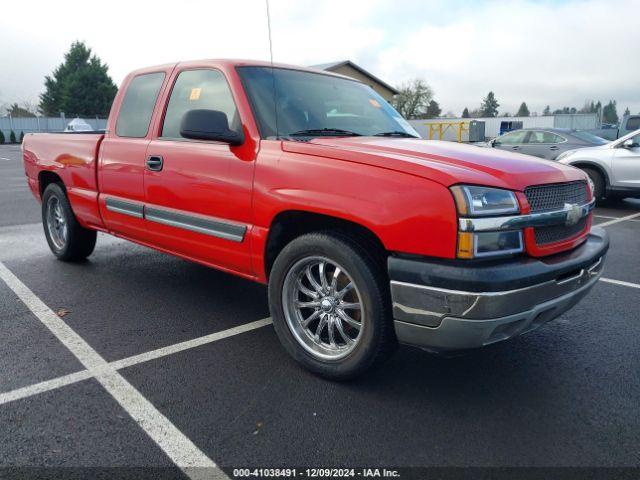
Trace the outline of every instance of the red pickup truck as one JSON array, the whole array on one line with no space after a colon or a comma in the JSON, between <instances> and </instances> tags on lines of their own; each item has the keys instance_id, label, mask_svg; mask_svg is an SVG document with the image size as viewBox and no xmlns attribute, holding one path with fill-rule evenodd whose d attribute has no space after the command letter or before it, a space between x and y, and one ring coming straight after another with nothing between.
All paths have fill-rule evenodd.
<instances>
[{"instance_id":1,"label":"red pickup truck","mask_svg":"<svg viewBox=\"0 0 640 480\"><path fill-rule=\"evenodd\" d=\"M609 240L602 229L591 229L592 189L585 174L575 168L522 155L446 142L422 140L402 117L368 86L350 78L306 68L248 61L210 60L165 65L135 71L126 78L112 106L106 132L26 135L22 149L29 186L41 203L44 229L51 250L60 260L74 261L91 255L98 230L268 285L269 303L276 332L287 351L304 367L329 378L351 378L386 358L398 342L437 352L459 351L491 344L536 328L563 313L585 295L601 275Z\"/></svg>"}]
</instances>

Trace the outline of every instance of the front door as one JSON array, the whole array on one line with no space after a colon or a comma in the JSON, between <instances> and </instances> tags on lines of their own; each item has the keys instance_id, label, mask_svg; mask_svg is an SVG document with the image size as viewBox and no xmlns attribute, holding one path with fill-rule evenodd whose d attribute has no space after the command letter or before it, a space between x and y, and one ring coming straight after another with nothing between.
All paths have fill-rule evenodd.
<instances>
[{"instance_id":1,"label":"front door","mask_svg":"<svg viewBox=\"0 0 640 480\"><path fill-rule=\"evenodd\" d=\"M147 162L144 185L146 202L145 217L154 244L164 249L225 269L251 274L250 250L248 235L251 224L251 197L255 152L249 144L232 147L222 142L191 140L180 136L180 125L184 114L193 109L217 110L226 114L231 129L241 132L242 124L225 76L219 70L204 68L176 71L172 78L173 87L169 95L165 114L146 152Z\"/></svg>"},{"instance_id":2,"label":"front door","mask_svg":"<svg viewBox=\"0 0 640 480\"><path fill-rule=\"evenodd\" d=\"M525 130L520 130L511 132L497 138L490 143L494 148L498 148L503 150L519 152L522 148L528 135L529 135L529 131Z\"/></svg>"},{"instance_id":3,"label":"front door","mask_svg":"<svg viewBox=\"0 0 640 480\"><path fill-rule=\"evenodd\" d=\"M613 186L623 188L640 190L640 133L632 138L634 144L630 147L624 147L620 146L614 149L613 166Z\"/></svg>"}]
</instances>

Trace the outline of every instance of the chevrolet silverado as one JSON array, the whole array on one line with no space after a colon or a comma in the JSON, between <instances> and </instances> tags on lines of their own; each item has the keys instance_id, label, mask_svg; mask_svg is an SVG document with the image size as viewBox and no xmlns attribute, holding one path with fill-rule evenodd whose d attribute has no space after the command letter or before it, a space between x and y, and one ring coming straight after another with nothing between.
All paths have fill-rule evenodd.
<instances>
[{"instance_id":1,"label":"chevrolet silverado","mask_svg":"<svg viewBox=\"0 0 640 480\"><path fill-rule=\"evenodd\" d=\"M41 205L44 232L52 253L64 262L86 259L93 251L100 231L268 285L268 299L275 329L284 348L302 366L329 379L351 378L386 359L399 342L435 352L459 351L492 344L535 329L568 310L586 294L601 275L609 240L603 230L590 227L594 196L586 174L576 168L515 153L421 139L411 127L375 90L353 79L313 69L251 61L209 60L165 65L138 70L127 76L113 103L105 133L27 134L22 149L28 184Z\"/></svg>"}]
</instances>

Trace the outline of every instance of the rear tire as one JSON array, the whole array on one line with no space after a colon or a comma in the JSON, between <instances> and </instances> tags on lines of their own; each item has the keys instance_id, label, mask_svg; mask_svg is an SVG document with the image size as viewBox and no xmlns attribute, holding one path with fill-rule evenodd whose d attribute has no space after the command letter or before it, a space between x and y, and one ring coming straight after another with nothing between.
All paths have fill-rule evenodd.
<instances>
[{"instance_id":1,"label":"rear tire","mask_svg":"<svg viewBox=\"0 0 640 480\"><path fill-rule=\"evenodd\" d=\"M83 228L76 219L64 190L60 184L52 183L46 187L42 197L42 218L46 239L53 254L62 261L77 261L85 259L92 253L95 247L97 236L96 231Z\"/></svg>"},{"instance_id":2,"label":"rear tire","mask_svg":"<svg viewBox=\"0 0 640 480\"><path fill-rule=\"evenodd\" d=\"M336 380L350 379L381 363L390 355L397 343L391 319L390 297L386 271L369 251L350 237L332 232L308 234L298 237L286 246L275 260L269 280L269 303L276 333L287 352L303 367L324 377Z\"/></svg>"},{"instance_id":3,"label":"rear tire","mask_svg":"<svg viewBox=\"0 0 640 480\"><path fill-rule=\"evenodd\" d=\"M584 168L583 170L590 178L594 185L594 198L598 201L602 200L605 196L606 188L605 181L601 173L596 170L589 168Z\"/></svg>"}]
</instances>

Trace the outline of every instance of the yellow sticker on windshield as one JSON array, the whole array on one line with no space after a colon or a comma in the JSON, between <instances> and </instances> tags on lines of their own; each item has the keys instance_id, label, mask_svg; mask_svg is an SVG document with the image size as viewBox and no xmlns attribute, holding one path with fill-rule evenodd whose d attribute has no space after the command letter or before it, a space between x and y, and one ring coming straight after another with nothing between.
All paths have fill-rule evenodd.
<instances>
[{"instance_id":1,"label":"yellow sticker on windshield","mask_svg":"<svg viewBox=\"0 0 640 480\"><path fill-rule=\"evenodd\" d=\"M195 100L199 100L201 92L201 88L192 88L191 91L190 95L189 100L193 101Z\"/></svg>"},{"instance_id":2,"label":"yellow sticker on windshield","mask_svg":"<svg viewBox=\"0 0 640 480\"><path fill-rule=\"evenodd\" d=\"M379 108L381 108L381 106L379 102L377 100L373 99L369 99L369 103L374 107Z\"/></svg>"}]
</instances>

